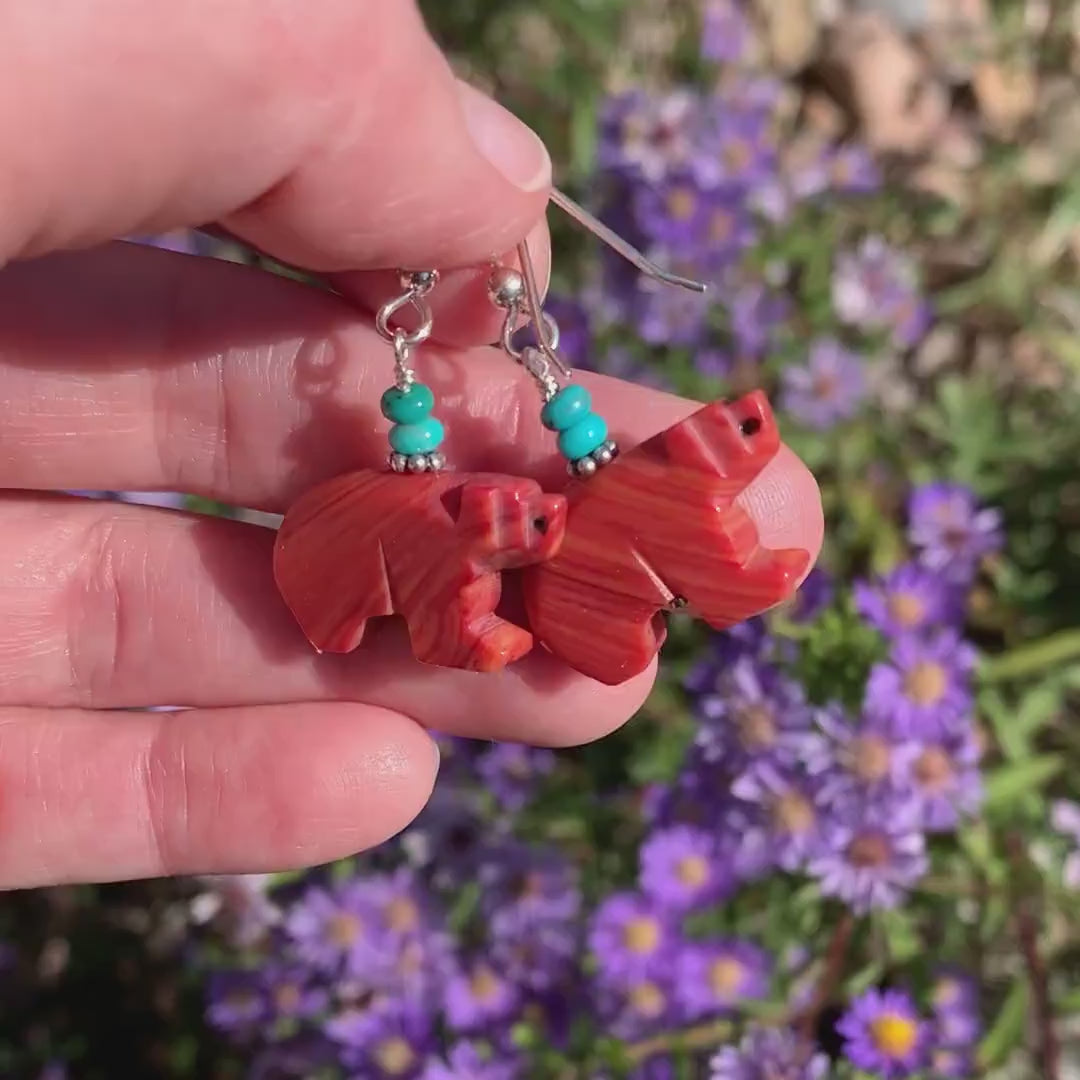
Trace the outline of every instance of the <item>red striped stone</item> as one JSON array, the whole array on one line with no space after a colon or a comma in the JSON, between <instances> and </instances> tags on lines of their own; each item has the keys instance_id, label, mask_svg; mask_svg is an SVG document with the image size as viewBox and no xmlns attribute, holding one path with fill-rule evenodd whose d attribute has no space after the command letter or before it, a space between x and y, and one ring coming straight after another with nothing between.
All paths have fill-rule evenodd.
<instances>
[{"instance_id":1,"label":"red striped stone","mask_svg":"<svg viewBox=\"0 0 1080 1080\"><path fill-rule=\"evenodd\" d=\"M572 481L565 491L569 504L565 540L554 558L523 571L524 594L530 626L538 642L573 668L605 684L616 685L646 670L667 635L663 613L679 602L716 629L727 628L790 598L808 567L812 556L804 549L767 550L759 545L757 527L735 499L777 454L781 441L766 397L757 391L730 404L715 402L628 452L590 478Z\"/></svg>"},{"instance_id":2,"label":"red striped stone","mask_svg":"<svg viewBox=\"0 0 1080 1080\"><path fill-rule=\"evenodd\" d=\"M369 618L397 614L405 618L415 656L427 664L480 671L495 671L527 654L533 646L532 634L494 615L501 596L501 571L552 557L563 540L567 501L560 495L545 495L534 481L499 475L439 473L407 475L360 470L331 480L303 495L284 517L274 551L274 575L280 592L309 641L319 652L347 653L361 644Z\"/></svg>"}]
</instances>

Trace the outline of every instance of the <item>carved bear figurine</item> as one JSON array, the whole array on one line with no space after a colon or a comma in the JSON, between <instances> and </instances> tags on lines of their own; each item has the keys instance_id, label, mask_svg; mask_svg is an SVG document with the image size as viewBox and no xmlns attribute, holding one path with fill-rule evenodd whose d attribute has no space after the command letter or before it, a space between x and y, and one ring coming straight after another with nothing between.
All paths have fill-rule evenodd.
<instances>
[{"instance_id":1,"label":"carved bear figurine","mask_svg":"<svg viewBox=\"0 0 1080 1080\"><path fill-rule=\"evenodd\" d=\"M360 470L325 482L300 498L283 519L274 551L274 574L280 592L311 644L319 651L346 653L360 645L369 618L397 613L405 618L415 657L428 664L479 671L495 671L527 654L533 646L532 634L495 616L501 593L501 571L551 558L563 541L567 501L560 495L546 495L534 481L494 474L429 473L409 475Z\"/></svg>"},{"instance_id":2,"label":"carved bear figurine","mask_svg":"<svg viewBox=\"0 0 1080 1080\"><path fill-rule=\"evenodd\" d=\"M774 606L791 596L809 567L812 553L801 549L770 550L759 546L756 523L735 500L781 449L779 435L765 395L757 391L730 404L714 402L623 455L588 479L571 481L565 492L569 502L565 541L555 558L524 571L524 593L530 626L538 642L576 670L609 685L619 684L646 669L667 636L663 612L684 606L715 628L726 628Z\"/></svg>"}]
</instances>

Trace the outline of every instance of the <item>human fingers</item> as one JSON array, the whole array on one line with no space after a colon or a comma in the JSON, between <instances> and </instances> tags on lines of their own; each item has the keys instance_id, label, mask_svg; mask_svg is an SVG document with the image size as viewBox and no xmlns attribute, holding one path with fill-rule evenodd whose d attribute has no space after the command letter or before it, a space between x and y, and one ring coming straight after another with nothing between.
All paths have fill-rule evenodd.
<instances>
[{"instance_id":1,"label":"human fingers","mask_svg":"<svg viewBox=\"0 0 1080 1080\"><path fill-rule=\"evenodd\" d=\"M393 266L468 266L510 249L542 216L550 184L550 160L541 142L528 128L489 98L456 79L411 0L325 0L313 5L303 0L241 0L225 5L209 0L151 6L136 0L48 3L0 7L0 36L5 44L0 136L6 151L0 171L0 261L99 243L113 237L215 222L280 260L322 272Z\"/></svg>"},{"instance_id":2,"label":"human fingers","mask_svg":"<svg viewBox=\"0 0 1080 1080\"><path fill-rule=\"evenodd\" d=\"M228 706L349 699L409 716L428 729L453 734L557 746L582 744L604 736L635 713L652 686L654 668L620 687L600 687L538 649L502 673L482 674L423 665L414 659L403 627L373 624L359 650L347 656L315 653L301 635L274 585L272 569L273 530L237 522L91 500L11 494L0 500L0 706L111 708L155 705Z\"/></svg>"},{"instance_id":3,"label":"human fingers","mask_svg":"<svg viewBox=\"0 0 1080 1080\"><path fill-rule=\"evenodd\" d=\"M437 770L437 752L431 738L407 716L364 704L324 703L156 713L105 713L75 709L0 708L0 784L4 806L0 829L0 888L9 889L72 882L99 882L195 873L269 872L313 865L358 852L392 837L412 820L430 796Z\"/></svg>"},{"instance_id":4,"label":"human fingers","mask_svg":"<svg viewBox=\"0 0 1080 1080\"><path fill-rule=\"evenodd\" d=\"M243 267L118 244L100 252L58 256L8 268L0 276L0 373L5 399L5 423L0 429L0 486L43 489L176 490L279 513L313 484L350 469L384 465L387 427L377 403L391 376L390 349L350 306L332 295ZM551 434L540 425L537 389L523 371L495 349L425 349L417 351L418 374L432 386L447 433L445 452L457 469L533 476L555 491L566 480ZM816 555L821 541L821 503L814 479L793 454L782 452L743 494L743 502L759 526ZM697 403L603 376L578 373L621 444L628 448L683 418L698 407Z\"/></svg>"}]
</instances>

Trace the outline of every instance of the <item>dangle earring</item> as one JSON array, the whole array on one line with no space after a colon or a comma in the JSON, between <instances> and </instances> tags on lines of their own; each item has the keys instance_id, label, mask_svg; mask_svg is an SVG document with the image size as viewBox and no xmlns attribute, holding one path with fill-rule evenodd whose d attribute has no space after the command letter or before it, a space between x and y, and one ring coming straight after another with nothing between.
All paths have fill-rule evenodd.
<instances>
[{"instance_id":1,"label":"dangle earring","mask_svg":"<svg viewBox=\"0 0 1080 1080\"><path fill-rule=\"evenodd\" d=\"M534 646L531 634L494 614L501 597L501 571L551 558L562 542L567 501L560 495L546 495L535 481L495 474L445 472L442 423L435 417L433 392L416 378L411 356L432 333L432 313L426 298L439 281L436 270L399 273L402 291L377 312L375 328L393 348L395 381L381 397L381 412L389 422L387 468L356 470L329 480L303 495L285 514L274 548L274 574L278 589L309 642L319 652L349 653L362 642L369 618L398 614L405 619L414 656L427 664L480 671L495 671L527 654ZM410 305L419 317L419 327L410 333L390 325L395 314Z\"/></svg>"},{"instance_id":2,"label":"dangle earring","mask_svg":"<svg viewBox=\"0 0 1080 1080\"><path fill-rule=\"evenodd\" d=\"M569 381L572 372L558 352L558 325L543 309L526 243L517 248L522 272L496 266L488 282L490 299L506 312L501 340L503 350L530 373L541 394L540 422L553 433L569 470L565 538L553 557L525 568L521 577L529 626L538 643L577 671L612 686L645 671L665 641L667 612L685 608L718 630L731 626L788 600L810 568L812 553L801 547L762 547L757 526L741 497L782 449L778 430L765 395L756 391L732 402L714 401L638 446L621 453L584 387ZM557 191L555 203L651 277L675 286L704 291L705 286L663 271ZM517 349L512 338L523 313L531 319L535 343ZM773 505L774 515L791 510Z\"/></svg>"}]
</instances>

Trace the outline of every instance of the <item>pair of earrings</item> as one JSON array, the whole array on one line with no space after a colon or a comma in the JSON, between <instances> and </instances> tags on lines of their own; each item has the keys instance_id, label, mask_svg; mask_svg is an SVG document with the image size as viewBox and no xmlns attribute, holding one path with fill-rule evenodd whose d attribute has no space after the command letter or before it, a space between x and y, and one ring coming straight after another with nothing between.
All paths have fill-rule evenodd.
<instances>
[{"instance_id":1,"label":"pair of earrings","mask_svg":"<svg viewBox=\"0 0 1080 1080\"><path fill-rule=\"evenodd\" d=\"M427 298L439 281L436 270L400 272L401 293L378 311L375 328L394 350L394 381L381 398L382 414L390 422L388 468L355 471L327 481L301 497L284 517L275 546L274 574L280 592L309 641L319 651L346 653L360 645L369 619L396 614L405 618L414 656L423 663L486 672L498 671L541 646L576 670L611 686L645 671L666 638L665 613L686 607L716 629L734 625L791 597L812 558L807 550L762 548L755 523L735 499L777 454L781 441L766 398L759 392L706 406L640 445L620 454L605 422L558 352L558 324L543 308L526 243L518 248L521 271L496 266L489 281L489 296L505 312L500 347L529 373L541 393L540 423L550 431L571 475L563 492L546 494L534 480L495 474L456 473L447 468L433 395L412 366L413 351L431 336L433 319ZM669 284L704 292L704 286L661 270L557 190L552 200L649 276ZM520 572L528 627L518 626L496 614L504 571ZM411 305L420 321L412 332L390 327L394 315ZM532 322L535 344L517 347L513 336L524 315ZM342 536L349 537L350 560L341 562Z\"/></svg>"}]
</instances>

